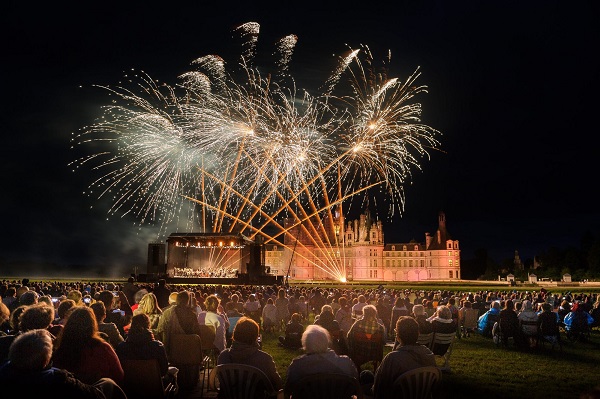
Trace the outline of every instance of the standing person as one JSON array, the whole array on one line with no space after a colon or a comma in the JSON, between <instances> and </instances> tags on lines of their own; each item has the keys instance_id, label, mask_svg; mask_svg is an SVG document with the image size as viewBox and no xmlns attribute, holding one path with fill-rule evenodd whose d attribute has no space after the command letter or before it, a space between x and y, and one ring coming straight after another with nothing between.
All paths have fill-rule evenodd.
<instances>
[{"instance_id":1,"label":"standing person","mask_svg":"<svg viewBox=\"0 0 600 399\"><path fill-rule=\"evenodd\" d=\"M283 288L279 288L276 300L275 299L274 304L277 310L276 315L276 324L278 328L283 331L286 328L284 327L290 319L290 316L288 307L289 301Z\"/></svg>"},{"instance_id":2,"label":"standing person","mask_svg":"<svg viewBox=\"0 0 600 399\"><path fill-rule=\"evenodd\" d=\"M52 337L48 331L43 329L35 329L19 335L10 347L9 360L0 367L0 385L4 387L16 387L20 389L24 389L27 397L54 399L126 399L125 394L115 382L108 378L102 378L91 384L86 383L76 378L66 370L55 367L51 362L53 346Z\"/></svg>"},{"instance_id":3,"label":"standing person","mask_svg":"<svg viewBox=\"0 0 600 399\"><path fill-rule=\"evenodd\" d=\"M175 334L195 334L200 335L200 327L197 316L191 304L191 296L190 292L184 290L177 293L176 301L174 305L165 310L159 321L157 329L158 338L165 346L168 356L170 355L170 337Z\"/></svg>"},{"instance_id":4,"label":"standing person","mask_svg":"<svg viewBox=\"0 0 600 399\"><path fill-rule=\"evenodd\" d=\"M338 323L342 331L346 334L351 328L354 321L352 318L352 312L350 306L349 306L347 297L341 296L338 300L340 307L335 314L335 319Z\"/></svg>"},{"instance_id":5,"label":"standing person","mask_svg":"<svg viewBox=\"0 0 600 399\"><path fill-rule=\"evenodd\" d=\"M93 311L97 321L98 325L98 330L102 333L106 334L106 337L113 348L116 348L118 344L124 341L123 337L120 333L117 327L114 323L109 323L105 322L106 316L106 309L104 304L101 300L90 305L90 307Z\"/></svg>"},{"instance_id":6,"label":"standing person","mask_svg":"<svg viewBox=\"0 0 600 399\"><path fill-rule=\"evenodd\" d=\"M124 373L119 360L112 346L100 336L96 319L91 308L83 306L76 308L72 311L55 343L55 349L53 357L53 363L56 367L64 368L73 373L79 379L88 384L92 384L101 378L110 378L120 385L124 382Z\"/></svg>"},{"instance_id":7,"label":"standing person","mask_svg":"<svg viewBox=\"0 0 600 399\"><path fill-rule=\"evenodd\" d=\"M324 373L334 373L348 375L358 379L358 372L352 360L347 356L343 355L339 355L329 347L330 339L330 335L326 329L318 325L308 325L302 336L301 340L304 354L293 359L288 367L284 391L286 398L291 396L295 384L302 378L308 375Z\"/></svg>"},{"instance_id":8,"label":"standing person","mask_svg":"<svg viewBox=\"0 0 600 399\"><path fill-rule=\"evenodd\" d=\"M409 314L408 308L406 306L405 301L402 297L398 296L395 300L394 305L391 310L390 318L389 321L389 325L392 329L388 331L389 336L393 337L396 334L392 331L395 326L397 321L399 317L404 316L408 316Z\"/></svg>"},{"instance_id":9,"label":"standing person","mask_svg":"<svg viewBox=\"0 0 600 399\"><path fill-rule=\"evenodd\" d=\"M98 300L104 303L106 310L106 315L105 322L110 323L114 323L117 327L122 337L126 336L125 327L129 325L133 316L133 312L125 294L121 291L116 291L116 295L111 291L105 290L98 293Z\"/></svg>"},{"instance_id":10,"label":"standing person","mask_svg":"<svg viewBox=\"0 0 600 399\"><path fill-rule=\"evenodd\" d=\"M283 382L281 377L277 371L273 357L268 353L261 350L258 343L259 331L259 325L253 320L247 317L243 317L239 319L234 328L231 347L227 348L220 353L217 360L217 364L224 364L235 363L244 364L258 368L264 372L275 389L280 390L283 386Z\"/></svg>"},{"instance_id":11,"label":"standing person","mask_svg":"<svg viewBox=\"0 0 600 399\"><path fill-rule=\"evenodd\" d=\"M389 336L391 334L391 330L393 330L392 324L390 323L392 316L392 308L390 305L388 297L383 294L377 298L377 302L376 307L378 315L383 322ZM408 309L406 314L408 316Z\"/></svg>"},{"instance_id":12,"label":"standing person","mask_svg":"<svg viewBox=\"0 0 600 399\"><path fill-rule=\"evenodd\" d=\"M411 316L401 316L397 321L395 328L396 332L396 339L401 345L395 350L390 352L386 355L377 369L374 376L374 381L372 390L374 399L379 399L387 397L387 394L392 391L394 381L403 373L419 367L436 366L435 356L426 346L417 344L417 340L419 335L419 327L417 322Z\"/></svg>"},{"instance_id":13,"label":"standing person","mask_svg":"<svg viewBox=\"0 0 600 399\"><path fill-rule=\"evenodd\" d=\"M133 312L134 316L138 314L145 314L149 317L150 321L150 327L155 334L161 316L163 312L158 304L158 300L154 293L150 292L142 296L140 300L137 308Z\"/></svg>"},{"instance_id":14,"label":"standing person","mask_svg":"<svg viewBox=\"0 0 600 399\"><path fill-rule=\"evenodd\" d=\"M357 301L352 307L352 317L354 321L358 320L359 319L363 316L363 308L368 305L367 302L365 295L360 295L358 296Z\"/></svg>"},{"instance_id":15,"label":"standing person","mask_svg":"<svg viewBox=\"0 0 600 399\"><path fill-rule=\"evenodd\" d=\"M160 308L163 309L169 305L169 296L171 295L171 291L167 285L165 279L159 279L153 291L152 291L156 297Z\"/></svg>"},{"instance_id":16,"label":"standing person","mask_svg":"<svg viewBox=\"0 0 600 399\"><path fill-rule=\"evenodd\" d=\"M200 312L197 317L198 321L200 325L206 325L212 327L215 331L214 347L218 353L225 349L227 343L226 334L229 327L229 323L227 319L225 319L225 313L221 314L217 311L220 307L220 301L216 295L209 295L204 302L205 310Z\"/></svg>"},{"instance_id":17,"label":"standing person","mask_svg":"<svg viewBox=\"0 0 600 399\"><path fill-rule=\"evenodd\" d=\"M255 321L260 325L261 323L261 307L260 303L256 298L256 294L249 294L247 301L243 305L244 310L243 314L251 318Z\"/></svg>"},{"instance_id":18,"label":"standing person","mask_svg":"<svg viewBox=\"0 0 600 399\"><path fill-rule=\"evenodd\" d=\"M135 295L140 289L135 283L135 278L132 276L130 276L127 281L123 286L122 290L127 298L128 302L133 305L134 304L139 302L135 302Z\"/></svg>"}]
</instances>

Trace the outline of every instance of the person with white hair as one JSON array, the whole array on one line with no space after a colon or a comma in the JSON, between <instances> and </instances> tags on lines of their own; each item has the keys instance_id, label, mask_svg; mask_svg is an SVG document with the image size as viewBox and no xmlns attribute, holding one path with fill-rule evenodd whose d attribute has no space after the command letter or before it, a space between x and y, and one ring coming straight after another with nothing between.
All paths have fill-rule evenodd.
<instances>
[{"instance_id":1,"label":"person with white hair","mask_svg":"<svg viewBox=\"0 0 600 399\"><path fill-rule=\"evenodd\" d=\"M337 355L330 347L331 338L328 331L324 328L318 325L313 324L308 326L302 335L301 341L304 354L293 359L287 370L287 376L284 391L285 397L289 397L295 384L304 376L323 373L330 373L345 374L358 379L358 372L352 360L347 355Z\"/></svg>"}]
</instances>

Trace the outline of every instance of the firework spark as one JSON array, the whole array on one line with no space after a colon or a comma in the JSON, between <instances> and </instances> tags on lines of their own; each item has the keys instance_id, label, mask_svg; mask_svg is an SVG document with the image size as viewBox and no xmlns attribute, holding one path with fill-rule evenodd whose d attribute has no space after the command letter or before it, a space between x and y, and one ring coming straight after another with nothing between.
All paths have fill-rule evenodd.
<instances>
[{"instance_id":1,"label":"firework spark","mask_svg":"<svg viewBox=\"0 0 600 399\"><path fill-rule=\"evenodd\" d=\"M134 214L141 223L159 224L164 235L172 223L184 217L191 227L199 223L204 232L233 232L288 248L296 247L317 249L319 255L305 260L337 279L345 278L343 214L356 202L361 203L383 191L388 215L402 212L405 200L403 187L411 178L412 171L421 169L419 161L439 146L438 131L420 122L421 106L414 97L427 89L416 84L418 69L407 79L389 78L387 63L377 71L369 47L363 46L340 57L338 66L326 80L320 93L299 92L288 68L298 38L293 34L285 37L276 44L277 71L265 75L253 66L260 28L257 23L247 23L234 30L245 40L239 62L231 69L220 56L208 55L192 61L195 70L180 75L177 85L159 84L144 73L135 74L124 84L114 87L102 86L114 99L112 104L105 107L102 119L79 132L72 140L77 144L103 144L103 150L72 162L76 166L89 165L100 174L89 186L89 194L112 199L110 214ZM197 205L184 216L191 203Z\"/></svg>"}]
</instances>

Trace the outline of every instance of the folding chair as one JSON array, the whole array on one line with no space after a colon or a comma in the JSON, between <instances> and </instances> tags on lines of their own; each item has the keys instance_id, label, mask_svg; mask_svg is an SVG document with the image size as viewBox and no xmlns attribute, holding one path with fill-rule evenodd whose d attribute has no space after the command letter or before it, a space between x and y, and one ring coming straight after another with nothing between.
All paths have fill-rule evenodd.
<instances>
[{"instance_id":1,"label":"folding chair","mask_svg":"<svg viewBox=\"0 0 600 399\"><path fill-rule=\"evenodd\" d=\"M478 323L479 313L477 309L465 308L463 311L463 315L461 321L461 332L458 336L466 337L470 336L470 332L475 332L478 327Z\"/></svg>"},{"instance_id":2,"label":"folding chair","mask_svg":"<svg viewBox=\"0 0 600 399\"><path fill-rule=\"evenodd\" d=\"M441 368L442 371L450 371L449 359L451 355L456 334L455 332L449 333L442 333L436 332L433 337L431 349L437 359L441 358L444 362Z\"/></svg>"}]
</instances>

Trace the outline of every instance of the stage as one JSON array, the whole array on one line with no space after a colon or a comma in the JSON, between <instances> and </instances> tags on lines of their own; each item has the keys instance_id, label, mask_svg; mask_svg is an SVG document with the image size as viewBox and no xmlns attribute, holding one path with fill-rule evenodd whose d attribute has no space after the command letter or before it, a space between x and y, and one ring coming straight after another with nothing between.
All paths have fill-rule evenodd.
<instances>
[{"instance_id":1,"label":"stage","mask_svg":"<svg viewBox=\"0 0 600 399\"><path fill-rule=\"evenodd\" d=\"M193 285L268 285L283 284L283 277L281 276L268 275L256 276L241 275L236 278L204 277L164 277L168 284Z\"/></svg>"}]
</instances>

